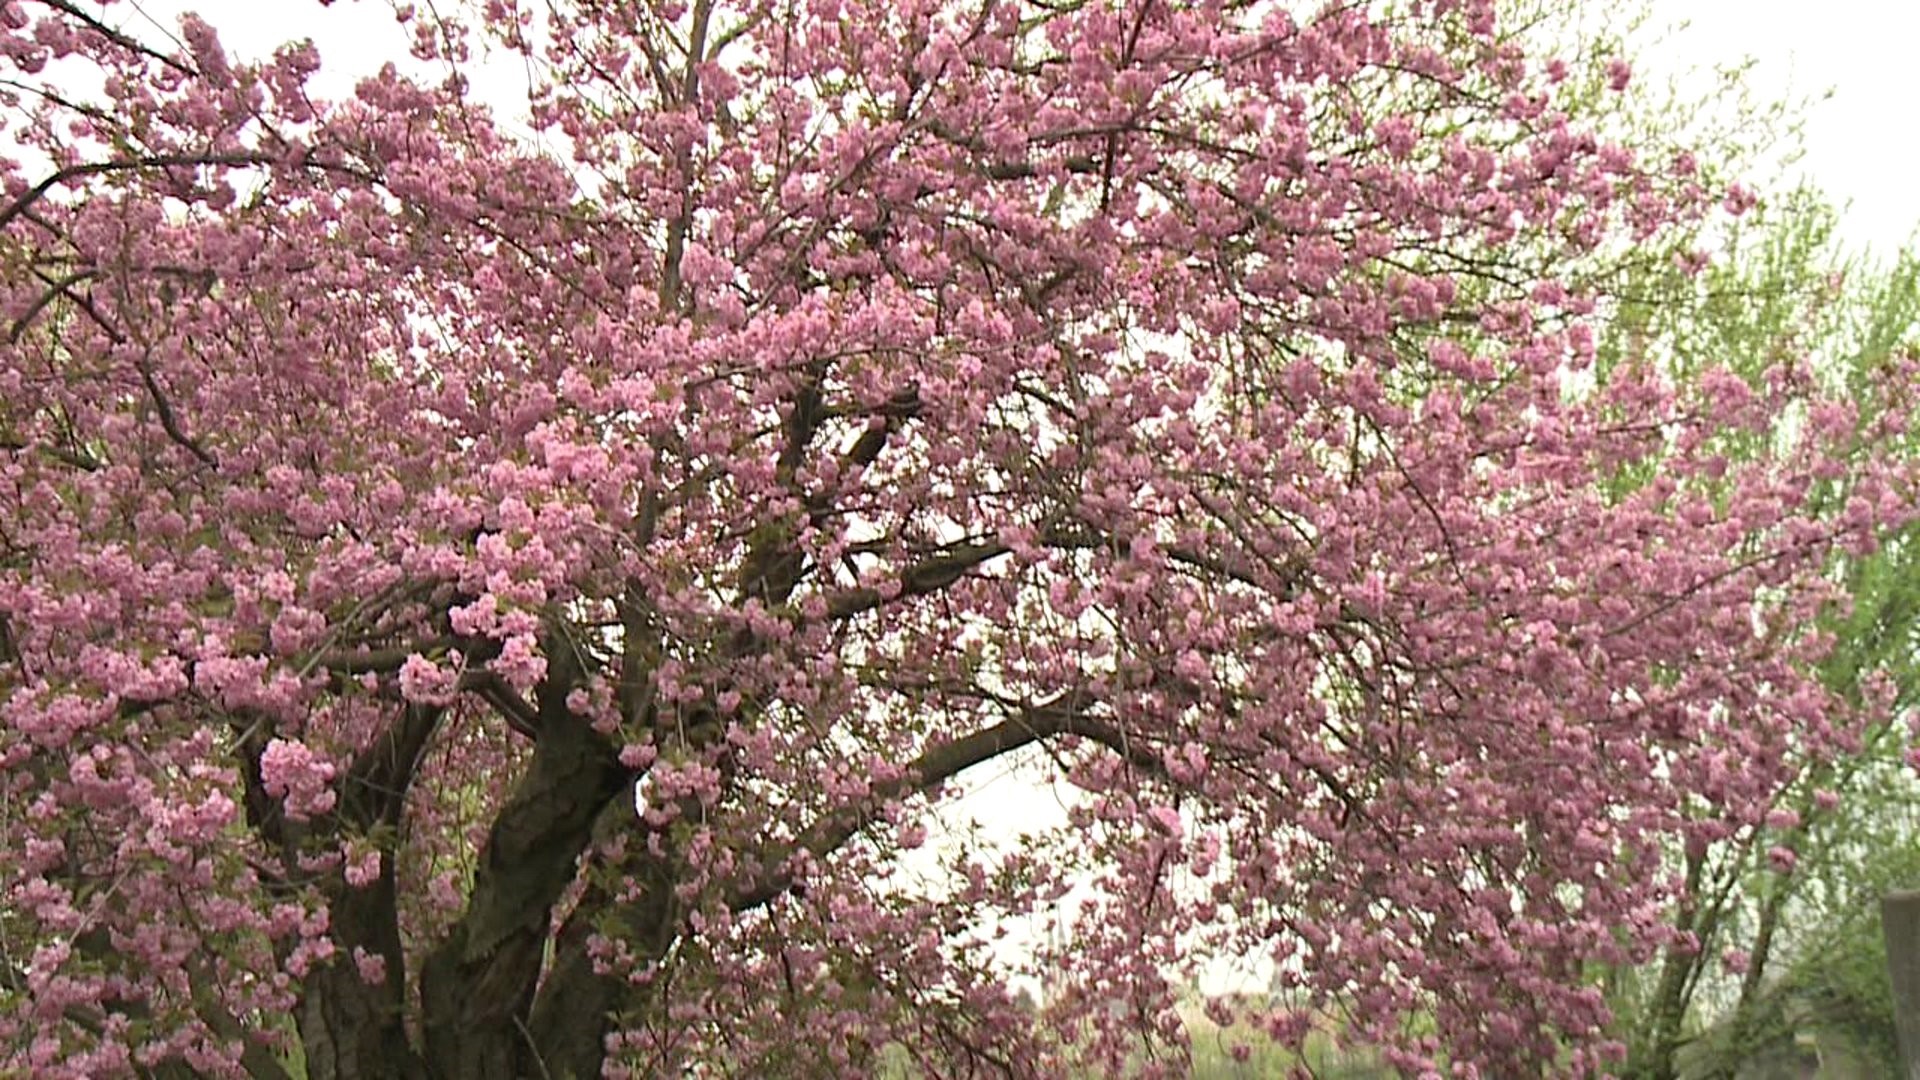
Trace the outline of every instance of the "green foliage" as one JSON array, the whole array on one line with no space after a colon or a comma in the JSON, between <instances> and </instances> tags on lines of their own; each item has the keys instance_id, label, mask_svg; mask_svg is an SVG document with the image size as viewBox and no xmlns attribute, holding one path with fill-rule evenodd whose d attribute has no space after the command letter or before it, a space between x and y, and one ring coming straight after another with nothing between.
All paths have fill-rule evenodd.
<instances>
[{"instance_id":1,"label":"green foliage","mask_svg":"<svg viewBox=\"0 0 1920 1080\"><path fill-rule=\"evenodd\" d=\"M1888 891L1920 881L1920 847L1914 844L1920 809L1912 781L1897 775L1898 764L1885 763L1861 771L1861 782L1849 789L1850 800L1810 830L1783 941L1766 978L1746 1001L1702 1016L1695 1039L1678 1054L1681 1077L1703 1079L1735 1076L1745 1064L1779 1054L1795 1041L1817 1045L1823 1058L1842 1058L1865 1070L1859 1075L1892 1076L1899 1072L1885 952L1878 917L1880 898Z\"/></svg>"}]
</instances>

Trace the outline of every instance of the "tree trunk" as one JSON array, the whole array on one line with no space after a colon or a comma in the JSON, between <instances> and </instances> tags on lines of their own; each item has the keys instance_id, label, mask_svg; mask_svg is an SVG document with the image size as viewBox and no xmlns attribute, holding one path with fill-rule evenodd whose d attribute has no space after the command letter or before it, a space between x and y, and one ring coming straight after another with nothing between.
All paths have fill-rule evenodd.
<instances>
[{"instance_id":1,"label":"tree trunk","mask_svg":"<svg viewBox=\"0 0 1920 1080\"><path fill-rule=\"evenodd\" d=\"M580 855L587 849L596 819L619 794L630 789L630 773L619 764L614 748L565 705L565 697L577 683L578 670L568 670L566 646L550 649L549 677L539 690L539 738L530 767L492 824L466 910L446 939L427 956L420 973L425 1075L443 1080L516 1080L547 1077L550 1073L529 1032L527 1022L551 933L554 904L575 876Z\"/></svg>"},{"instance_id":2,"label":"tree trunk","mask_svg":"<svg viewBox=\"0 0 1920 1080\"><path fill-rule=\"evenodd\" d=\"M623 979L596 973L586 946L594 931L586 919L571 918L557 941L553 965L533 1007L529 1025L532 1038L550 1080L594 1080L601 1075L605 1054L605 1041L622 994L628 990Z\"/></svg>"},{"instance_id":3,"label":"tree trunk","mask_svg":"<svg viewBox=\"0 0 1920 1080\"><path fill-rule=\"evenodd\" d=\"M329 932L337 952L305 978L294 1017L304 1046L308 1080L400 1080L420 1075L422 1067L405 1026L407 971L397 914L397 889L393 851L383 843L378 878L364 887L353 887L342 878L336 881L329 909ZM444 710L409 704L398 719L354 762L341 786L340 806L323 827L349 836L388 835L398 828L415 765ZM279 840L283 853L293 846L277 811L264 804L262 836ZM385 978L372 984L361 973L356 952L380 959Z\"/></svg>"},{"instance_id":4,"label":"tree trunk","mask_svg":"<svg viewBox=\"0 0 1920 1080\"><path fill-rule=\"evenodd\" d=\"M1637 1080L1673 1080L1676 1075L1675 1061L1690 1001L1690 989L1701 957L1670 945L1664 952L1660 977L1639 1041L1632 1048L1626 1074ZM1703 918L1698 903L1705 866L1704 854L1690 854L1687 858L1685 891L1676 922L1678 931L1700 931L1701 941L1710 937L1717 914L1710 912Z\"/></svg>"},{"instance_id":5,"label":"tree trunk","mask_svg":"<svg viewBox=\"0 0 1920 1080\"><path fill-rule=\"evenodd\" d=\"M330 933L338 951L306 978L295 1017L306 1053L306 1072L310 1080L396 1080L419 1075L420 1067L406 1031L404 1019L405 966L396 916L396 886L391 857L383 853L380 877L365 888L344 888L329 907ZM385 968L383 981L371 984L361 975L355 950L380 958Z\"/></svg>"},{"instance_id":6,"label":"tree trunk","mask_svg":"<svg viewBox=\"0 0 1920 1080\"><path fill-rule=\"evenodd\" d=\"M1755 939L1749 955L1748 967L1742 978L1738 999L1729 1023L1732 1031L1731 1046L1742 1049L1754 1047L1763 978L1769 962L1773 943L1790 890L1785 883L1776 882L1763 903ZM1707 1074L1706 1080L1733 1080L1743 1062L1736 1056L1716 1063L1714 1070Z\"/></svg>"},{"instance_id":7,"label":"tree trunk","mask_svg":"<svg viewBox=\"0 0 1920 1080\"><path fill-rule=\"evenodd\" d=\"M675 936L674 869L676 853L669 842L658 856L650 853L651 836L633 835L616 865L595 865L589 887L557 938L553 965L532 1008L531 1033L553 1080L592 1080L600 1075L605 1056L605 1042L617 1013L644 1003L635 1000L636 989L618 974L597 974L587 947L597 931L616 934L641 961L657 961L665 956ZM633 828L633 813L618 805L610 806L600 825L609 831ZM640 896L622 905L609 884L630 877L643 883Z\"/></svg>"},{"instance_id":8,"label":"tree trunk","mask_svg":"<svg viewBox=\"0 0 1920 1080\"><path fill-rule=\"evenodd\" d=\"M296 1016L306 1060L306 1074L309 1080L400 1080L419 1075L419 1066L403 1026L397 1001L390 1006L370 992L350 957L339 957L309 977Z\"/></svg>"}]
</instances>

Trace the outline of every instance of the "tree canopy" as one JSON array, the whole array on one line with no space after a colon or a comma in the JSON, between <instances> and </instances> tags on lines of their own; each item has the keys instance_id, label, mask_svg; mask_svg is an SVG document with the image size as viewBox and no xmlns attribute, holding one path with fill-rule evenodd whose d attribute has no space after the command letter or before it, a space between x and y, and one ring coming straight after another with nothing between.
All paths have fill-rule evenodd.
<instances>
[{"instance_id":1,"label":"tree canopy","mask_svg":"<svg viewBox=\"0 0 1920 1080\"><path fill-rule=\"evenodd\" d=\"M1619 1057L1595 966L1647 961L1676 938L1663 912L1685 885L1663 854L1776 826L1807 760L1850 749L1888 695L1822 681L1834 563L1911 514L1912 475L1880 445L1904 427L1908 359L1830 386L1795 349L1677 372L1649 350L1599 348L1627 263L1702 267L1702 234L1752 198L1675 147L1617 139L1604 104L1633 78L1624 57L1531 55L1490 0L1304 6L1239 0L554 0L394 5L412 50L338 98L320 94L311 44L239 58L202 18L149 34L110 0L7 0L0 268L0 1070L39 1076L494 1077L863 1075L902 1057L928 1075L1054 1075L1070 1065L1167 1076L1182 1063L1173 974L1207 954L1266 955L1290 996L1260 1018L1275 1039L1298 1042L1333 1012L1406 1073L1597 1074ZM1074 791L1065 825L905 871L969 769L1012 757L1037 763ZM530 138L479 100L469 73L488 48L524 58ZM1010 964L991 938L1073 892L1057 942ZM1020 964L1051 975L1036 1017L1016 1002Z\"/></svg>"}]
</instances>

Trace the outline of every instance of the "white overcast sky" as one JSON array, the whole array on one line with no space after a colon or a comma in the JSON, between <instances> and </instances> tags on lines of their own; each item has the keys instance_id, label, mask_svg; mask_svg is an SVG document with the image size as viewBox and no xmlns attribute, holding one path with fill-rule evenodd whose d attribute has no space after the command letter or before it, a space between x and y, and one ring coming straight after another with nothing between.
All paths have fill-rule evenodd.
<instances>
[{"instance_id":1,"label":"white overcast sky","mask_svg":"<svg viewBox=\"0 0 1920 1080\"><path fill-rule=\"evenodd\" d=\"M1675 72L1754 58L1753 85L1760 94L1774 99L1833 93L1807 114L1805 158L1795 167L1846 208L1841 227L1847 245L1887 257L1913 237L1920 220L1920 128L1912 122L1920 91L1920 3L1903 0L1654 0L1656 24L1685 25L1642 64Z\"/></svg>"}]
</instances>

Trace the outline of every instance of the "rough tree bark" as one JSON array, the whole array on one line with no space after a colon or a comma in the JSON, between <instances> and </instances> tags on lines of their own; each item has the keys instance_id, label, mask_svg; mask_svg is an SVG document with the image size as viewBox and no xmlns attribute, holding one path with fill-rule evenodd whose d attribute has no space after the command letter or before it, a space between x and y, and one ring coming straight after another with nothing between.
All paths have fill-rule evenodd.
<instances>
[{"instance_id":1,"label":"rough tree bark","mask_svg":"<svg viewBox=\"0 0 1920 1080\"><path fill-rule=\"evenodd\" d=\"M613 746L566 706L566 696L580 684L583 669L572 645L562 640L549 648L549 674L538 689L538 737L531 765L492 825L465 913L423 963L420 975L423 1050L427 1076L450 1080L510 1080L543 1074L527 1026L550 935L553 906L576 874L578 861L591 839L594 822L616 795L630 786L632 774L620 764Z\"/></svg>"}]
</instances>

